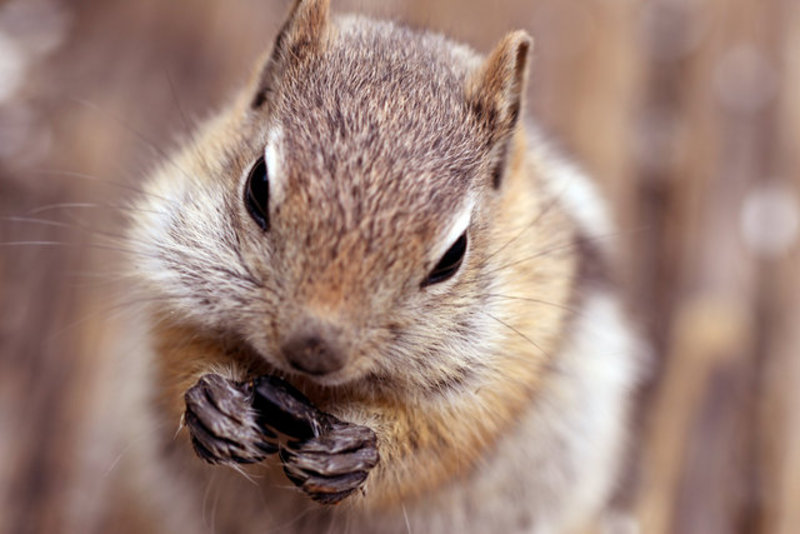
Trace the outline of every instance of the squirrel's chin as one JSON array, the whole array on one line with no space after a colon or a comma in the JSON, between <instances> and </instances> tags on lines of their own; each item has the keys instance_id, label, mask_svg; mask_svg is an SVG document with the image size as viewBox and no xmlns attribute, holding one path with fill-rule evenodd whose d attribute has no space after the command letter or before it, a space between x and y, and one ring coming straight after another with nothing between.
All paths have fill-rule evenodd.
<instances>
[{"instance_id":1,"label":"squirrel's chin","mask_svg":"<svg viewBox=\"0 0 800 534\"><path fill-rule=\"evenodd\" d=\"M280 374L289 382L300 390L312 397L345 399L353 395L360 396L358 392L363 392L364 388L372 391L374 387L369 386L369 371L347 367L335 372L323 375L312 375L292 370L287 372L281 370Z\"/></svg>"},{"instance_id":2,"label":"squirrel's chin","mask_svg":"<svg viewBox=\"0 0 800 534\"><path fill-rule=\"evenodd\" d=\"M290 374L290 380L312 385L318 388L336 388L355 385L363 376L363 373L354 372L346 368L335 372L322 375L316 375L293 371Z\"/></svg>"}]
</instances>

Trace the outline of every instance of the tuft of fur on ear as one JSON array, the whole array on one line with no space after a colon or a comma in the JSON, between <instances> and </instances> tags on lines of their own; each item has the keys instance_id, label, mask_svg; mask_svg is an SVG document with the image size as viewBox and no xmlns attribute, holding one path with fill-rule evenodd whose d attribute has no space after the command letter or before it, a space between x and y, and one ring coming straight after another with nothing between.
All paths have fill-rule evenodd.
<instances>
[{"instance_id":1,"label":"tuft of fur on ear","mask_svg":"<svg viewBox=\"0 0 800 534\"><path fill-rule=\"evenodd\" d=\"M251 104L251 108L258 108L267 100L276 76L290 64L301 62L322 49L326 40L330 25L330 0L295 0L287 20L284 24L264 65L259 71L256 77L256 90Z\"/></svg>"},{"instance_id":2,"label":"tuft of fur on ear","mask_svg":"<svg viewBox=\"0 0 800 534\"><path fill-rule=\"evenodd\" d=\"M478 68L468 80L466 90L468 101L481 127L488 134L490 143L495 145L496 159L492 178L494 187L498 189L503 175L509 139L514 132L519 120L527 75L528 55L532 45L532 39L527 32L521 30L507 34L495 48L481 67Z\"/></svg>"}]
</instances>

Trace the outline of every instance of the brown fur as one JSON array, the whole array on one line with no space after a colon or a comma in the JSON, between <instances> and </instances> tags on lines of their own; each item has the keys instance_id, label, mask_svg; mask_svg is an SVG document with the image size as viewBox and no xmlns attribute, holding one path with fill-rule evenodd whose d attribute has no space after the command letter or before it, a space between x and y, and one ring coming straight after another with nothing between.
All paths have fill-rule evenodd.
<instances>
[{"instance_id":1,"label":"brown fur","mask_svg":"<svg viewBox=\"0 0 800 534\"><path fill-rule=\"evenodd\" d=\"M476 475L531 410L551 378L573 318L568 309L578 283L579 248L568 246L578 231L574 221L544 188L537 161L531 161L529 139L519 121L530 40L524 32L510 33L485 60L439 36L362 18L329 19L327 0L298 0L271 53L233 105L207 123L192 143L156 173L141 208L154 214L136 219L130 241L146 259L137 266L142 289L159 297L159 310L150 310L155 370L154 417L174 432L183 411L182 395L203 373L216 372L240 381L269 371L284 374L324 409L345 420L368 426L378 434L381 462L368 479L366 494L352 497L343 510L373 518L381 510L394 515ZM282 343L302 327L320 322L335 326L337 344L349 357L343 369L314 380L294 373L280 356ZM280 175L270 177L282 192L270 206L268 232L255 224L243 205L244 176L276 131L280 131ZM422 281L450 243L441 243L443 233L469 199L473 199L467 256L457 275L443 283L424 287ZM167 431L160 436L169 459L180 455L184 480L205 480L210 471L196 463L184 432L177 443ZM261 490L280 499L275 477L263 480ZM260 517L227 517L229 528ZM286 493L297 511L303 499Z\"/></svg>"}]
</instances>

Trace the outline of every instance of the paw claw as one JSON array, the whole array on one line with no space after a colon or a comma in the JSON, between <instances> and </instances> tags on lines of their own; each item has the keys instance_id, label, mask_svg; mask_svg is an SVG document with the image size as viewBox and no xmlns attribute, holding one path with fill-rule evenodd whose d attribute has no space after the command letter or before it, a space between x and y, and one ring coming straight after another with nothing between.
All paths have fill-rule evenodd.
<instances>
[{"instance_id":1,"label":"paw claw","mask_svg":"<svg viewBox=\"0 0 800 534\"><path fill-rule=\"evenodd\" d=\"M279 454L287 477L314 500L324 504L335 504L351 494L356 490L362 488L372 468L376 466L379 460L376 435L366 427L344 423L337 420L330 428L328 433L315 437L303 442L293 441L281 447Z\"/></svg>"},{"instance_id":2,"label":"paw claw","mask_svg":"<svg viewBox=\"0 0 800 534\"><path fill-rule=\"evenodd\" d=\"M255 421L256 416L251 406L252 399L240 384L217 375L210 374L202 376L195 385L187 391L184 397L186 408L183 419L190 433L193 446L198 456L209 463L232 463L247 464L261 461L269 454L277 452L277 444L271 444L269 440L278 438L274 433L261 431Z\"/></svg>"}]
</instances>

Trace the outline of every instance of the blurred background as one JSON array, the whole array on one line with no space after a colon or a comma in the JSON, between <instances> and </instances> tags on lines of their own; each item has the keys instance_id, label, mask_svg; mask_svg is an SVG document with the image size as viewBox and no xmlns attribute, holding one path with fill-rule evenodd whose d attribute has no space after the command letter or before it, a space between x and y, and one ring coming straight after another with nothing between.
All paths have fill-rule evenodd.
<instances>
[{"instance_id":1,"label":"blurred background","mask_svg":"<svg viewBox=\"0 0 800 534\"><path fill-rule=\"evenodd\" d=\"M798 254L800 162L800 2L793 0L521 0L503 2L334 0L335 11L354 10L431 27L486 51L509 29L527 28L536 39L528 106L559 145L574 155L597 178L616 211L625 253L619 266L629 301L657 354L650 382L638 399L643 473L631 496L645 533L800 533L800 258ZM114 317L113 244L125 221L119 207L135 195L140 179L192 124L222 103L245 78L258 54L270 45L288 7L288 0L187 1L125 0L0 0L0 429L0 533L80 532L80 513L91 513L91 501L79 512L63 507L65 491L92 487L115 460L101 457L88 466L78 460L91 445L92 392L101 386L104 348L116 330L105 320Z\"/></svg>"}]
</instances>

